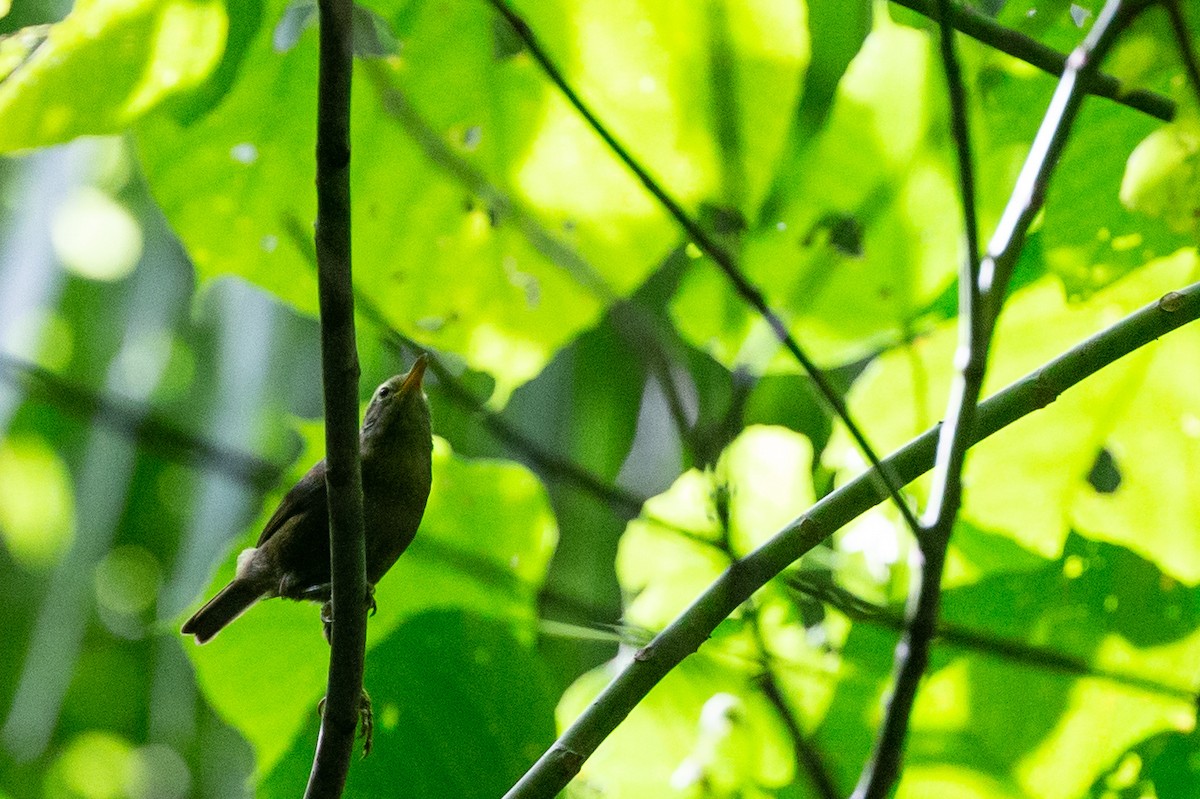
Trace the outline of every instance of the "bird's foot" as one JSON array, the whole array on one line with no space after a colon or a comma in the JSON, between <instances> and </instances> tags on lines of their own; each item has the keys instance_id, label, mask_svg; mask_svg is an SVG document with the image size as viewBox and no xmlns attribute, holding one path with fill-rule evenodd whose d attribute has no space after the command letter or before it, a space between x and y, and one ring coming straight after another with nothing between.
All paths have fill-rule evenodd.
<instances>
[{"instance_id":1,"label":"bird's foot","mask_svg":"<svg viewBox=\"0 0 1200 799\"><path fill-rule=\"evenodd\" d=\"M332 600L328 600L321 605L320 618L323 625L323 633L327 643L331 643L331 638L333 618L333 611Z\"/></svg>"},{"instance_id":2,"label":"bird's foot","mask_svg":"<svg viewBox=\"0 0 1200 799\"><path fill-rule=\"evenodd\" d=\"M333 607L331 599L324 602L321 607L320 616L323 626L324 637L326 638L327 642L331 642L331 634L333 619ZM375 590L373 585L368 584L366 598L366 608L370 615L374 616L377 611L377 605L374 595Z\"/></svg>"},{"instance_id":3,"label":"bird's foot","mask_svg":"<svg viewBox=\"0 0 1200 799\"><path fill-rule=\"evenodd\" d=\"M373 741L373 713L372 702L365 688L361 690L359 715L359 736L363 739L362 752L362 758L366 758L371 752Z\"/></svg>"},{"instance_id":4,"label":"bird's foot","mask_svg":"<svg viewBox=\"0 0 1200 799\"><path fill-rule=\"evenodd\" d=\"M362 758L366 758L370 753L373 745L373 708L371 699L364 687L360 696L358 727L358 737L363 738ZM317 709L319 717L323 717L326 700L326 696L319 700Z\"/></svg>"}]
</instances>

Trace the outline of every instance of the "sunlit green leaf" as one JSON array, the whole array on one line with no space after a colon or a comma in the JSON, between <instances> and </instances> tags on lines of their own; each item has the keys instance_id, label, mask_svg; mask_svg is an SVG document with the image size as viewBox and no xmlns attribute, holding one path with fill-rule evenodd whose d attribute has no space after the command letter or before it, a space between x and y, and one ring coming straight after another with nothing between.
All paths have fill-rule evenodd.
<instances>
[{"instance_id":1,"label":"sunlit green leaf","mask_svg":"<svg viewBox=\"0 0 1200 799\"><path fill-rule=\"evenodd\" d=\"M744 237L740 251L742 266L773 307L782 312L792 331L822 363L843 363L901 336L906 327L947 284L959 253L957 204L951 171L943 155L931 147L932 126L941 123L943 106L934 101L929 40L924 34L894 24L883 15L842 78L825 128L807 150L795 184ZM693 267L671 310L677 326L699 346L708 347L724 364L799 368L781 354L773 332L745 301L736 295L714 265L701 261Z\"/></svg>"},{"instance_id":2,"label":"sunlit green leaf","mask_svg":"<svg viewBox=\"0 0 1200 799\"><path fill-rule=\"evenodd\" d=\"M496 20L485 4L458 0L441 6L397 2L373 9L392 24L404 45L398 57L361 63L354 101L355 274L360 291L390 324L427 343L462 353L470 365L495 374L501 402L515 386L532 377L570 336L590 324L613 298L629 292L674 245L676 234L662 211L528 58L496 59ZM770 3L715 5L713 14L685 3L669 10L647 2L628 7L629 18L574 5L560 14L541 4L529 10L531 26L557 47L578 37L580 52L562 60L565 73L679 198L690 205L724 191L720 167L735 156L748 193L761 194L784 134L807 55L802 6ZM286 54L275 51L266 24L246 57L241 80L215 112L184 128L159 118L142 128L139 140L154 194L184 240L201 277L239 273L311 314L317 309L310 240L314 208L312 174L315 37L303 37ZM720 132L726 114L695 120L694 109L714 101L708 81L696 81L697 70L715 70L700 42L723 40L739 77L729 89L741 138L734 156L722 156ZM670 56L646 64L632 59L667 47Z\"/></svg>"},{"instance_id":3,"label":"sunlit green leaf","mask_svg":"<svg viewBox=\"0 0 1200 799\"><path fill-rule=\"evenodd\" d=\"M692 470L681 476L669 490L647 502L641 517L631 521L622 539L616 567L624 590L632 596L624 614L627 621L651 629L661 629L729 565L731 557L749 553L814 502L811 472L811 446L805 437L783 428L750 427L726 449L712 472Z\"/></svg>"},{"instance_id":4,"label":"sunlit green leaf","mask_svg":"<svg viewBox=\"0 0 1200 799\"><path fill-rule=\"evenodd\" d=\"M963 517L983 528L1008 534L1021 546L1047 557L1057 557L1071 525L1155 559L1167 572L1189 581L1200 577L1200 549L1193 497L1185 490L1168 488L1184 478L1177 464L1195 456L1188 429L1196 399L1194 381L1175 365L1194 356L1196 333L1186 330L1123 360L1071 390L1046 409L1025 418L971 450L967 463ZM1001 317L984 393L996 390L1133 310L1194 278L1193 255L1161 260L1082 303L1067 303L1057 280L1047 279L1014 295ZM949 324L908 348L889 353L870 366L851 393L851 410L881 450L893 448L941 418L957 334ZM1099 494L1086 482L1098 452L1105 446L1115 453L1123 483L1113 494ZM861 457L843 442L827 451L831 464L861 464Z\"/></svg>"},{"instance_id":5,"label":"sunlit green leaf","mask_svg":"<svg viewBox=\"0 0 1200 799\"><path fill-rule=\"evenodd\" d=\"M63 21L50 27L45 39L0 83L0 113L6 122L0 130L0 152L62 142L79 135L120 132L170 96L199 87L220 63L229 26L225 4L217 0L89 0L78 3Z\"/></svg>"}]
</instances>

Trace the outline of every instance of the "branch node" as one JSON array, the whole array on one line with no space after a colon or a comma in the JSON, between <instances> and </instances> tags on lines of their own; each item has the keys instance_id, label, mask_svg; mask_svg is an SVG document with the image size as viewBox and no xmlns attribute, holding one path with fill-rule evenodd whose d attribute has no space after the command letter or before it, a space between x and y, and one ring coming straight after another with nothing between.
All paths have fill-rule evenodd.
<instances>
[{"instance_id":1,"label":"branch node","mask_svg":"<svg viewBox=\"0 0 1200 799\"><path fill-rule=\"evenodd\" d=\"M1158 305L1159 309L1167 313L1173 313L1181 308L1185 298L1180 292L1172 291L1163 295L1158 301Z\"/></svg>"},{"instance_id":2,"label":"branch node","mask_svg":"<svg viewBox=\"0 0 1200 799\"><path fill-rule=\"evenodd\" d=\"M585 759L583 755L561 744L555 744L551 751L551 756L557 764L568 780L577 775L581 769Z\"/></svg>"}]
</instances>

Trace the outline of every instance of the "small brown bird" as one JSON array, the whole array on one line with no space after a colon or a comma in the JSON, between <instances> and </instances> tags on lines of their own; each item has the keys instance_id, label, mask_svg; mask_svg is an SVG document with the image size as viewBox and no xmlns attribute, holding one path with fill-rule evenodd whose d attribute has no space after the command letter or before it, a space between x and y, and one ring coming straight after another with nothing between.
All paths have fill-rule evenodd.
<instances>
[{"instance_id":1,"label":"small brown bird","mask_svg":"<svg viewBox=\"0 0 1200 799\"><path fill-rule=\"evenodd\" d=\"M369 592L413 541L424 511L431 485L432 438L428 403L421 386L427 358L421 354L407 374L392 377L377 388L366 411L360 435L366 552L366 574ZM182 627L182 633L194 635L198 643L206 642L260 599L274 597L325 602L330 598L331 571L325 460L319 462L288 492L264 528L255 546L239 554L235 578L191 617Z\"/></svg>"}]
</instances>

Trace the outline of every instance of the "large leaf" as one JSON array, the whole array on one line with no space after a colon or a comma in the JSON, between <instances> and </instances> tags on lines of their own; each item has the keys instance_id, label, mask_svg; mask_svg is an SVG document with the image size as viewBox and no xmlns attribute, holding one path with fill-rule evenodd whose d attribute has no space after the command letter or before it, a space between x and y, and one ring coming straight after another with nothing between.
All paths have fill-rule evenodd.
<instances>
[{"instance_id":1,"label":"large leaf","mask_svg":"<svg viewBox=\"0 0 1200 799\"><path fill-rule=\"evenodd\" d=\"M537 654L503 622L460 610L445 609L422 612L405 621L373 648L365 685L372 699L375 721L374 746L370 757L352 767L345 797L377 797L395 794L433 799L493 799L511 786L553 740L553 695ZM312 743L316 738L318 718L310 711L301 734L260 786L260 797L292 797L302 794L312 766Z\"/></svg>"},{"instance_id":2,"label":"large leaf","mask_svg":"<svg viewBox=\"0 0 1200 799\"><path fill-rule=\"evenodd\" d=\"M45 38L0 71L0 114L6 122L0 129L0 152L64 142L79 135L121 132L166 99L199 88L220 64L230 25L224 1L218 0L85 0L76 4L68 16L44 32Z\"/></svg>"},{"instance_id":3,"label":"large leaf","mask_svg":"<svg viewBox=\"0 0 1200 799\"><path fill-rule=\"evenodd\" d=\"M898 339L918 315L944 289L957 261L959 224L953 178L945 155L932 145L945 111L934 95L933 66L928 37L881 16L839 84L827 124L794 169L795 184L775 198L768 215L756 220L739 244L742 267L754 283L762 288L769 303L783 313L793 333L824 363L842 363L862 356L882 343ZM678 327L699 346L707 347L725 364L747 364L756 369L797 365L780 357L773 331L710 264L702 261L692 269L671 310Z\"/></svg>"},{"instance_id":4,"label":"large leaf","mask_svg":"<svg viewBox=\"0 0 1200 799\"><path fill-rule=\"evenodd\" d=\"M462 353L471 366L495 374L501 403L513 388L536 374L556 349L593 321L609 301L632 290L676 242L672 222L528 58L512 56L513 35L482 2L462 0L436 5L398 1L375 6L394 25L404 46L399 57L360 63L353 104L356 286L392 325L429 344ZM691 207L729 191L734 182L748 203L761 196L787 127L807 53L802 5L716 3L710 8L641 2L615 15L609 7L531 5L529 20L551 45L567 76L679 200ZM316 292L310 253L316 52L314 35L304 35L287 53L276 52L266 29L251 43L237 83L215 111L186 127L161 118L143 126L138 140L154 194L186 244L202 279L233 272L265 287L307 312L316 313ZM728 64L709 65L705 42L726 47ZM736 148L722 137L723 126L735 122ZM730 66L738 77L717 95ZM266 18L277 19L283 7L275 3ZM724 165L745 177L724 179Z\"/></svg>"}]
</instances>

